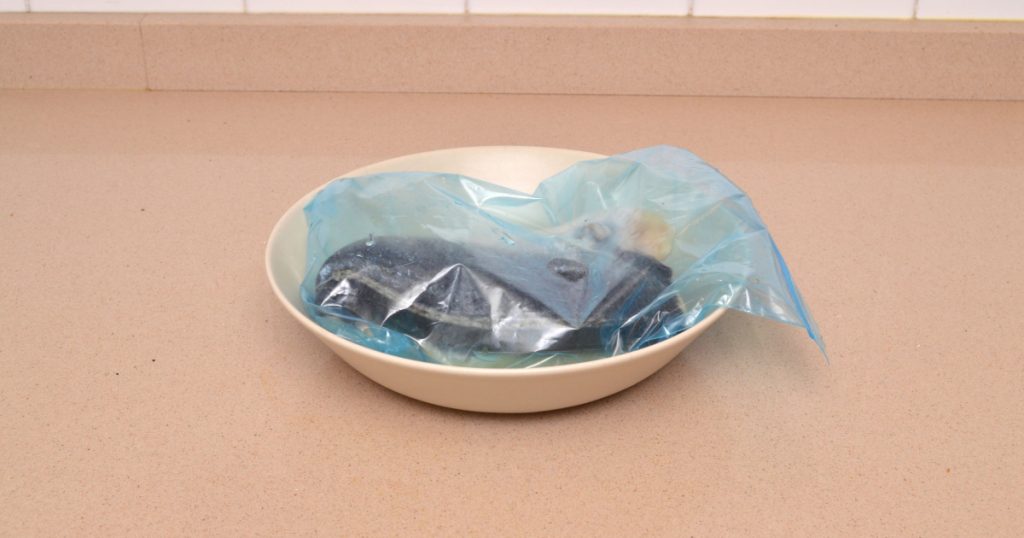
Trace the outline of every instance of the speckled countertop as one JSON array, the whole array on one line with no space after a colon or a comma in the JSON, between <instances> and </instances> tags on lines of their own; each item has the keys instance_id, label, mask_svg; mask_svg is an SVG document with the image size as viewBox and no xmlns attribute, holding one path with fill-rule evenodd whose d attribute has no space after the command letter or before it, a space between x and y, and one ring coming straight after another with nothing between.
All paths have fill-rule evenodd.
<instances>
[{"instance_id":1,"label":"speckled countertop","mask_svg":"<svg viewBox=\"0 0 1024 538\"><path fill-rule=\"evenodd\" d=\"M723 98L0 91L0 455L0 535L519 535L695 535L1018 536L1024 533L1024 272L1024 103ZM530 416L487 416L437 408L390 393L354 372L289 318L271 294L262 265L264 242L278 216L297 198L331 177L383 158L444 147L498 144L548 145L612 153L660 143L685 146L719 167L751 195L786 256L830 346L832 365L826 365L801 331L731 313L659 374L626 392L581 408Z\"/></svg>"}]
</instances>

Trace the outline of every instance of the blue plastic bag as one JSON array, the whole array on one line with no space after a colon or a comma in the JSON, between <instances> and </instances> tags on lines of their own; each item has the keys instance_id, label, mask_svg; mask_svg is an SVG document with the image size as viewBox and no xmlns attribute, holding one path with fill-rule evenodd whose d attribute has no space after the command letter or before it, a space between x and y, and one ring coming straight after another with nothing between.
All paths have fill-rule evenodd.
<instances>
[{"instance_id":1,"label":"blue plastic bag","mask_svg":"<svg viewBox=\"0 0 1024 538\"><path fill-rule=\"evenodd\" d=\"M746 195L719 172L686 150L661 145L602 159L581 162L544 181L531 195L468 177L426 171L389 173L333 181L304 208L308 224L307 273L301 288L309 316L331 331L362 346L410 359L476 367L530 367L580 362L632 351L681 333L718 308L726 307L805 328L824 353L824 343L771 236Z\"/></svg>"}]
</instances>

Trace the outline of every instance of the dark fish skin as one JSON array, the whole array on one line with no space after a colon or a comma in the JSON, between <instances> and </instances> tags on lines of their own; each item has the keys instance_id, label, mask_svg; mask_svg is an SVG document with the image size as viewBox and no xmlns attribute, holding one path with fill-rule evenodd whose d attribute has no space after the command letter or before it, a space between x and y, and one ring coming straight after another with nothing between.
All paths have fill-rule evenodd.
<instances>
[{"instance_id":1,"label":"dark fish skin","mask_svg":"<svg viewBox=\"0 0 1024 538\"><path fill-rule=\"evenodd\" d=\"M675 300L641 316L634 315L657 299L672 280L671 269L653 258L636 252L579 250L556 257L526 248L471 247L435 238L378 237L372 241L357 241L338 250L323 264L316 281L315 300L322 313L356 317L408 335L437 350L461 352L471 351L508 352L565 351L602 348L617 330L619 339L640 339L651 323L679 310Z\"/></svg>"}]
</instances>

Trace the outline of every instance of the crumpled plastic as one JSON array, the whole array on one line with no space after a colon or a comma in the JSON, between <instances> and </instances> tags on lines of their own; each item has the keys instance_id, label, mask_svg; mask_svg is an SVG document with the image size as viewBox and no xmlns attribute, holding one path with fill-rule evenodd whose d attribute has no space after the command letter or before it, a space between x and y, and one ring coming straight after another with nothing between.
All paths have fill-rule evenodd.
<instances>
[{"instance_id":1,"label":"crumpled plastic","mask_svg":"<svg viewBox=\"0 0 1024 538\"><path fill-rule=\"evenodd\" d=\"M776 245L747 195L718 171L685 149L658 145L597 160L582 161L543 181L533 193L519 192L475 178L427 171L398 172L335 180L322 189L305 208L308 227L307 272L301 290L308 314L321 326L359 345L408 359L470 367L517 368L576 363L634 351L683 332L719 308L728 308L804 328L824 354L824 343Z\"/></svg>"}]
</instances>

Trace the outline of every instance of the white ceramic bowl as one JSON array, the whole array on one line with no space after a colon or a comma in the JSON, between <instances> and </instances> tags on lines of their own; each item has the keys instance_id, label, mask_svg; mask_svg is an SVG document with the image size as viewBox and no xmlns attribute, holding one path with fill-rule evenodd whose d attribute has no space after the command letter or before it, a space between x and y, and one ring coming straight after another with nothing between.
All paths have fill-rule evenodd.
<instances>
[{"instance_id":1,"label":"white ceramic bowl","mask_svg":"<svg viewBox=\"0 0 1024 538\"><path fill-rule=\"evenodd\" d=\"M303 208L320 188L293 204L272 230L266 250L266 267L272 288L288 312L356 370L385 387L410 397L437 405L471 411L513 413L546 411L587 403L621 391L652 375L675 357L723 314L721 308L692 328L672 338L634 352L578 364L522 369L488 369L431 364L402 358L375 351L345 340L322 328L305 315L299 289L305 271L306 225ZM431 171L455 173L483 179L525 192L532 192L540 181L579 161L605 157L594 153L554 148L508 146L459 148L408 155L353 170L342 177L351 177L390 171Z\"/></svg>"}]
</instances>

